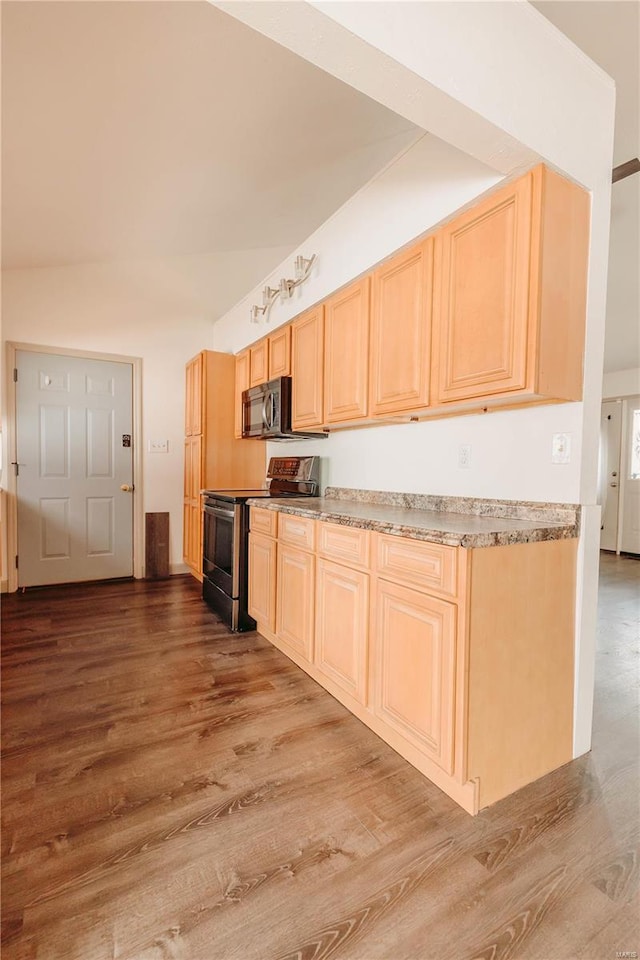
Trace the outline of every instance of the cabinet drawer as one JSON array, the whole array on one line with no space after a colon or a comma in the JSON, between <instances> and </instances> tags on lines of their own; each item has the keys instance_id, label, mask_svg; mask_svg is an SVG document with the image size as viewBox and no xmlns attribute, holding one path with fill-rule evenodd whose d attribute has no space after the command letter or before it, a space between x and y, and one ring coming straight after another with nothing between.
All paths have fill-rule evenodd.
<instances>
[{"instance_id":1,"label":"cabinet drawer","mask_svg":"<svg viewBox=\"0 0 640 960\"><path fill-rule=\"evenodd\" d=\"M277 534L277 522L278 516L275 511L253 507L250 507L250 529L252 532L259 533L275 538Z\"/></svg>"},{"instance_id":2,"label":"cabinet drawer","mask_svg":"<svg viewBox=\"0 0 640 960\"><path fill-rule=\"evenodd\" d=\"M316 521L307 518L290 515L282 513L279 518L278 531L278 538L280 542L296 546L311 551L315 551L316 535Z\"/></svg>"},{"instance_id":3,"label":"cabinet drawer","mask_svg":"<svg viewBox=\"0 0 640 960\"><path fill-rule=\"evenodd\" d=\"M457 596L457 580L458 548L416 540L380 534L377 543L377 572L380 577L408 585L416 589L422 589L450 597Z\"/></svg>"},{"instance_id":4,"label":"cabinet drawer","mask_svg":"<svg viewBox=\"0 0 640 960\"><path fill-rule=\"evenodd\" d=\"M326 522L318 522L318 552L323 557L353 566L365 568L369 568L370 548L370 535L369 531Z\"/></svg>"}]
</instances>

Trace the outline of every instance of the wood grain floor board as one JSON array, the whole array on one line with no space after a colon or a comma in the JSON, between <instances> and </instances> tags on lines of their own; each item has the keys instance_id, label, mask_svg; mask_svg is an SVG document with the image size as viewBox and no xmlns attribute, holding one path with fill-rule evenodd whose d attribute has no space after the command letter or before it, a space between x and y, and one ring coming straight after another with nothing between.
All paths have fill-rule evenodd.
<instances>
[{"instance_id":1,"label":"wood grain floor board","mask_svg":"<svg viewBox=\"0 0 640 960\"><path fill-rule=\"evenodd\" d=\"M39 589L3 598L3 836L3 960L316 960L586 960L638 948L638 838L637 767L638 563L603 556L594 751L471 818L419 774L258 634L231 635L201 602L199 585L188 576L152 583L131 581Z\"/></svg>"}]
</instances>

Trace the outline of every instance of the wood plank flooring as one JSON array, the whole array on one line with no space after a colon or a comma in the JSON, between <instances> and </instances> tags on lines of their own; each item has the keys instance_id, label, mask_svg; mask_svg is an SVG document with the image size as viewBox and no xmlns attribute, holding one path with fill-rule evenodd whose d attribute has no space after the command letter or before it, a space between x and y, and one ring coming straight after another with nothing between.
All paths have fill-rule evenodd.
<instances>
[{"instance_id":1,"label":"wood plank flooring","mask_svg":"<svg viewBox=\"0 0 640 960\"><path fill-rule=\"evenodd\" d=\"M200 600L200 585L190 578L41 589L3 598L3 881L2 960L422 960L601 960L639 949L638 691L640 562L603 555L593 751L478 815L470 818L258 634L230 635Z\"/></svg>"}]
</instances>

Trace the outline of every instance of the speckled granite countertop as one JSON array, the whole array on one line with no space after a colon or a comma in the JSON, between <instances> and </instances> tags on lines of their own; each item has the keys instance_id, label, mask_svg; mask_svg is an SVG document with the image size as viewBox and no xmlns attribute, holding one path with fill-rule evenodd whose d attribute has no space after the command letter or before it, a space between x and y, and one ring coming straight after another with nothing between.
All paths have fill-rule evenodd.
<instances>
[{"instance_id":1,"label":"speckled granite countertop","mask_svg":"<svg viewBox=\"0 0 640 960\"><path fill-rule=\"evenodd\" d=\"M468 548L472 548L570 538L578 537L580 507L574 504L549 504L393 493L329 487L322 498L268 499L248 500L249 505L281 512L389 534Z\"/></svg>"}]
</instances>

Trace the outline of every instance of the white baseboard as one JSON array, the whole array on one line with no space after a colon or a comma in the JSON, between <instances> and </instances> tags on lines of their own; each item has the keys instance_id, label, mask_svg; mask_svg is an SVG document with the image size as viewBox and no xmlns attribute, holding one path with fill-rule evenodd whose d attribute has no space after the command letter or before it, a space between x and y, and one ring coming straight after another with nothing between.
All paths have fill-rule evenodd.
<instances>
[{"instance_id":1,"label":"white baseboard","mask_svg":"<svg viewBox=\"0 0 640 960\"><path fill-rule=\"evenodd\" d=\"M177 575L189 573L191 572L189 567L183 563L177 563L173 564L170 564L170 575Z\"/></svg>"}]
</instances>

